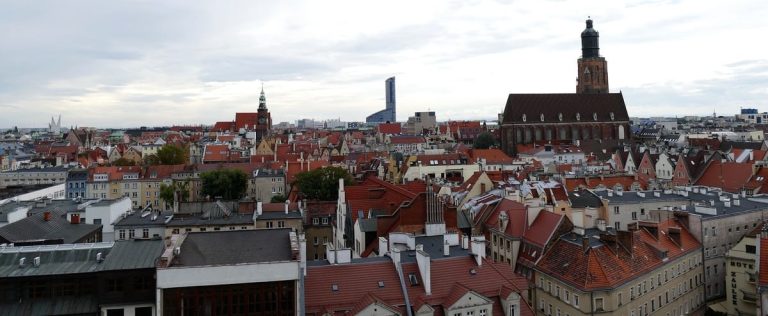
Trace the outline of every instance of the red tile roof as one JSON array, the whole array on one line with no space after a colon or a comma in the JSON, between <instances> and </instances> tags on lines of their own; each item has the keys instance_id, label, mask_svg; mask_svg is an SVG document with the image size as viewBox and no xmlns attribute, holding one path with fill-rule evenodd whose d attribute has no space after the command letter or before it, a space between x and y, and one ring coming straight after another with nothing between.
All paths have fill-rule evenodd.
<instances>
[{"instance_id":1,"label":"red tile roof","mask_svg":"<svg viewBox=\"0 0 768 316\"><path fill-rule=\"evenodd\" d=\"M468 150L473 163L482 158L486 160L486 164L513 164L514 160L499 149L491 148L493 149L474 149Z\"/></svg>"},{"instance_id":2,"label":"red tile roof","mask_svg":"<svg viewBox=\"0 0 768 316\"><path fill-rule=\"evenodd\" d=\"M405 301L394 265L391 261L378 261L372 262L308 267L305 285L305 294L306 314L311 315L319 315L326 310L339 314L360 309L359 302L364 301L374 302L370 298L375 298L389 306L403 307ZM494 263L486 259L481 266L477 266L471 255L462 257L431 258L431 295L426 295L417 264L412 262L402 264L403 275L416 274L421 282L417 285L408 287L409 300L414 304L436 306L439 311L450 307L450 303L465 294L470 290L493 300L497 303L500 293L510 294L510 290L519 293L528 288L528 283L525 278L515 275L509 265L501 263ZM520 302L523 316L533 315L533 311L527 305L524 300ZM378 282L383 282L383 287L378 286ZM337 290L331 290L335 283Z\"/></svg>"},{"instance_id":3,"label":"red tile roof","mask_svg":"<svg viewBox=\"0 0 768 316\"><path fill-rule=\"evenodd\" d=\"M742 188L746 186L753 174L752 164L746 163L722 162L719 160L712 160L708 165L703 173L694 183L697 185L720 188L727 192L734 193L739 193Z\"/></svg>"},{"instance_id":4,"label":"red tile roof","mask_svg":"<svg viewBox=\"0 0 768 316\"><path fill-rule=\"evenodd\" d=\"M639 277L663 265L689 253L697 251L701 248L701 244L683 227L677 225L674 219L658 223L658 238L648 230L642 227L632 233L634 246L629 249L606 242L584 250L581 240L567 240L562 237L556 241L536 265L537 269L542 273L559 279L581 290L586 291L618 287L632 279ZM675 242L669 235L668 230L673 227L680 228L680 243ZM659 250L666 251L666 259L659 255Z\"/></svg>"},{"instance_id":5,"label":"red tile roof","mask_svg":"<svg viewBox=\"0 0 768 316\"><path fill-rule=\"evenodd\" d=\"M759 261L758 274L759 272L758 280L760 286L768 286L768 238L762 237L758 234L758 238L760 238L759 243L760 248L759 251Z\"/></svg>"},{"instance_id":6,"label":"red tile roof","mask_svg":"<svg viewBox=\"0 0 768 316\"><path fill-rule=\"evenodd\" d=\"M223 122L216 122L211 130L211 131L216 132L234 131L234 129L235 123L233 122L221 121Z\"/></svg>"},{"instance_id":7,"label":"red tile roof","mask_svg":"<svg viewBox=\"0 0 768 316\"><path fill-rule=\"evenodd\" d=\"M528 242L538 246L544 248L558 228L563 219L563 215L557 214L549 211L541 210L525 234L523 238Z\"/></svg>"},{"instance_id":8,"label":"red tile roof","mask_svg":"<svg viewBox=\"0 0 768 316\"><path fill-rule=\"evenodd\" d=\"M378 133L385 134L397 135L402 133L402 128L400 124L401 123L382 123L377 126Z\"/></svg>"}]
</instances>

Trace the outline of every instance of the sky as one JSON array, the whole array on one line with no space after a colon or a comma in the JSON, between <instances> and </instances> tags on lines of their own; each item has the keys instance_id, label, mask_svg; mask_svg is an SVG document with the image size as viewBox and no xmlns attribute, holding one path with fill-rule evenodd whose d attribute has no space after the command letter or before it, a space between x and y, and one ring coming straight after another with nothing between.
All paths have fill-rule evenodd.
<instances>
[{"instance_id":1,"label":"sky","mask_svg":"<svg viewBox=\"0 0 768 316\"><path fill-rule=\"evenodd\" d=\"M768 112L768 22L768 7L763 0L646 0L555 0L446 1L442 0L335 1L261 0L237 1L3 1L0 13L0 127L45 127L52 117L62 115L62 126L126 127L211 124L234 119L235 112L254 112L258 106L258 96L263 84L274 123L307 118L364 121L365 116L384 108L384 79L396 76L398 120L403 121L417 111L436 110L437 120L494 119L503 109L508 93L575 93L577 59L580 54L580 34L589 15L600 34L601 53L608 61L610 92L623 92L630 116L640 116L734 115L744 106Z\"/></svg>"}]
</instances>

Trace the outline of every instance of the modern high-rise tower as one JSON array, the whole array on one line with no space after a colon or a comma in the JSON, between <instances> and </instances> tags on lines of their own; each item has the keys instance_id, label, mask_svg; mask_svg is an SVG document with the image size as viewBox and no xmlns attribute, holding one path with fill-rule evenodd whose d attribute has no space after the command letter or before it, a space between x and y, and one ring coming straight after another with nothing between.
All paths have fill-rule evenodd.
<instances>
[{"instance_id":1,"label":"modern high-rise tower","mask_svg":"<svg viewBox=\"0 0 768 316\"><path fill-rule=\"evenodd\" d=\"M366 118L366 123L371 123L396 122L396 106L395 77L389 77L385 82L385 109L370 115Z\"/></svg>"},{"instance_id":2,"label":"modern high-rise tower","mask_svg":"<svg viewBox=\"0 0 768 316\"><path fill-rule=\"evenodd\" d=\"M599 33L593 27L593 21L590 19L586 19L586 29L581 33L582 51L582 57L578 59L578 68L577 93L594 94L608 93L609 91L607 68L607 63L604 57L601 57L599 53Z\"/></svg>"}]
</instances>

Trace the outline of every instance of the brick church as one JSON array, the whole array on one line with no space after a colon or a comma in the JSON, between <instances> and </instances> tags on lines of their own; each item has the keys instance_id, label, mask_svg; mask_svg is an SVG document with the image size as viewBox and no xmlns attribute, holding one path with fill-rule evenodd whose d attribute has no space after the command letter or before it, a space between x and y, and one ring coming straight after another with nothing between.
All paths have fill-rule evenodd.
<instances>
[{"instance_id":1,"label":"brick church","mask_svg":"<svg viewBox=\"0 0 768 316\"><path fill-rule=\"evenodd\" d=\"M266 136L268 136L271 130L272 122L271 115L267 107L265 94L262 86L259 101L259 106L257 112L239 112L235 114L235 121L228 121L216 122L211 131L215 132L240 134L253 133L256 140L259 140Z\"/></svg>"},{"instance_id":2,"label":"brick church","mask_svg":"<svg viewBox=\"0 0 768 316\"><path fill-rule=\"evenodd\" d=\"M582 47L582 56L578 60L578 81L575 93L537 94L510 94L506 104L501 125L501 144L504 151L512 156L517 154L519 145L548 144L574 144L584 140L611 140L620 141L630 139L630 123L622 93L609 93L607 62L599 53L599 34L593 27L593 22L590 18L586 22L586 29L581 33Z\"/></svg>"}]
</instances>

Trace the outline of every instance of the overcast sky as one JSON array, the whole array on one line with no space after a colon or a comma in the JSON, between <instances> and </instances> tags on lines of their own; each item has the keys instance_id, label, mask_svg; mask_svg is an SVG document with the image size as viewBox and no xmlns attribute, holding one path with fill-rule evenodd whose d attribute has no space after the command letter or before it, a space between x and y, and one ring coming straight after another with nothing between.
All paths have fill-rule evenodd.
<instances>
[{"instance_id":1,"label":"overcast sky","mask_svg":"<svg viewBox=\"0 0 768 316\"><path fill-rule=\"evenodd\" d=\"M366 115L384 108L384 79L397 76L398 120L405 120L416 111L435 110L439 120L490 119L502 111L508 93L569 93L575 91L576 61L580 53L580 36L586 17L591 15L600 34L601 53L608 61L610 91L623 92L630 116L683 115L733 115L743 106L768 111L768 6L764 0L740 1L665 0L637 1L597 0L419 1L285 1L33 1L3 1L0 13L0 127L44 127L53 115L61 114L63 126L131 127L182 124L206 124L233 119L235 112L256 111L262 81L266 91L269 109L275 122L306 118L363 121Z\"/></svg>"}]
</instances>

